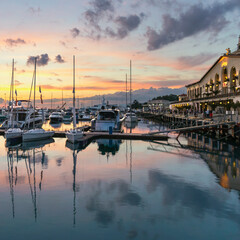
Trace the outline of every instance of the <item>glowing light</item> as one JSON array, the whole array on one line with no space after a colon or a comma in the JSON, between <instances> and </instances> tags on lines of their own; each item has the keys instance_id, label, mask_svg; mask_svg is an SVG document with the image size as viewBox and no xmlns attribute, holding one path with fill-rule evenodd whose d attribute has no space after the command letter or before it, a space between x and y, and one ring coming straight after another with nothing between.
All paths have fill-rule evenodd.
<instances>
[{"instance_id":1,"label":"glowing light","mask_svg":"<svg viewBox=\"0 0 240 240\"><path fill-rule=\"evenodd\" d=\"M220 66L225 67L227 66L227 62L222 62L222 65Z\"/></svg>"}]
</instances>

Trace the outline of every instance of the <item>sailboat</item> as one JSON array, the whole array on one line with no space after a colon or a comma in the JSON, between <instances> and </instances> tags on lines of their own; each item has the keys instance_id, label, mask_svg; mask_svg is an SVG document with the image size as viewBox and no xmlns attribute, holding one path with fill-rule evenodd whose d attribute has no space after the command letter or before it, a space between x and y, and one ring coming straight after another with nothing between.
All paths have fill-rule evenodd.
<instances>
[{"instance_id":1,"label":"sailboat","mask_svg":"<svg viewBox=\"0 0 240 240\"><path fill-rule=\"evenodd\" d=\"M132 84L131 86L132 82L132 68L131 59L130 61L130 91L129 89L130 95L130 112L128 113L126 113L125 118L125 122L128 123L135 123L139 120L138 119L135 113L132 112Z\"/></svg>"},{"instance_id":2,"label":"sailboat","mask_svg":"<svg viewBox=\"0 0 240 240\"><path fill-rule=\"evenodd\" d=\"M5 139L8 141L16 141L22 138L23 131L19 128L14 128L13 110L14 98L14 65L14 60L13 58L12 67L12 75L10 91L11 109L10 117L11 127L5 131Z\"/></svg>"},{"instance_id":3,"label":"sailboat","mask_svg":"<svg viewBox=\"0 0 240 240\"><path fill-rule=\"evenodd\" d=\"M35 128L35 120L33 123L33 129L27 131L23 133L22 137L23 139L23 141L30 141L46 139L52 137L54 135L54 131L45 131L44 129L40 128ZM35 57L34 70L34 83L33 81L34 87L34 100L33 104L34 112L34 119L35 117L35 104L36 80L36 63L37 59Z\"/></svg>"},{"instance_id":4,"label":"sailboat","mask_svg":"<svg viewBox=\"0 0 240 240\"><path fill-rule=\"evenodd\" d=\"M76 118L75 101L75 56L73 56L73 110L72 108L73 114L73 129L70 129L66 134L67 140L73 143L80 141L83 137L83 131L80 129L76 128Z\"/></svg>"}]
</instances>

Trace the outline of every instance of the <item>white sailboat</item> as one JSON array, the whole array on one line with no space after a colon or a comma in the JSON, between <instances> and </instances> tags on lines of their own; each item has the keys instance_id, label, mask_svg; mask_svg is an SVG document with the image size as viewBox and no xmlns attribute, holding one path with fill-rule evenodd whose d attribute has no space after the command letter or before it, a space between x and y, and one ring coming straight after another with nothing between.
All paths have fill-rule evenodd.
<instances>
[{"instance_id":1,"label":"white sailboat","mask_svg":"<svg viewBox=\"0 0 240 240\"><path fill-rule=\"evenodd\" d=\"M73 143L80 141L83 137L83 131L80 129L76 128L76 118L75 101L75 56L73 56L73 107L72 112L73 110L73 129L69 129L71 130L67 131L66 136L68 140L69 141Z\"/></svg>"},{"instance_id":2,"label":"white sailboat","mask_svg":"<svg viewBox=\"0 0 240 240\"><path fill-rule=\"evenodd\" d=\"M10 92L11 106L11 110L10 117L11 127L5 131L5 138L7 141L11 141L18 140L22 138L23 131L19 128L14 128L14 126L13 121L14 123L13 115L13 111L14 93L14 60L13 58L12 67L12 74L11 85Z\"/></svg>"},{"instance_id":3,"label":"white sailboat","mask_svg":"<svg viewBox=\"0 0 240 240\"><path fill-rule=\"evenodd\" d=\"M54 131L45 131L45 130L41 128L39 129L35 128L35 120L33 123L33 129L27 131L23 133L23 137L22 135L23 141L30 141L46 139L52 137L54 135ZM33 104L34 112L34 119L35 117L35 101L36 83L36 63L37 59L35 57L34 72L34 83L33 81L34 87L34 100Z\"/></svg>"},{"instance_id":4,"label":"white sailboat","mask_svg":"<svg viewBox=\"0 0 240 240\"><path fill-rule=\"evenodd\" d=\"M131 59L130 62L130 90L129 88L130 96L130 112L128 113L126 113L125 118L125 122L131 123L135 123L139 120L138 119L135 113L132 112L132 68Z\"/></svg>"}]
</instances>

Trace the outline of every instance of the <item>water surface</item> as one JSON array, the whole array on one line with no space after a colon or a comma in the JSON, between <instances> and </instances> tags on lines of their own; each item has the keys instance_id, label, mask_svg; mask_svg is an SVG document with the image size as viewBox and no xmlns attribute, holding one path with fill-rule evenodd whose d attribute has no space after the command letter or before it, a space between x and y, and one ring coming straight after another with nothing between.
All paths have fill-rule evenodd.
<instances>
[{"instance_id":1,"label":"water surface","mask_svg":"<svg viewBox=\"0 0 240 240\"><path fill-rule=\"evenodd\" d=\"M182 137L179 144L176 140L170 140L169 143L134 141L108 140L98 140L89 144L85 149L76 149L64 139L56 139L33 144L21 144L15 147L6 148L4 139L0 136L0 214L1 218L0 225L1 239L172 239L239 239L240 230L239 169L239 148L195 135L189 135L188 138ZM141 132L155 131L160 128L153 123L141 121L132 131ZM126 127L124 131L131 131Z\"/></svg>"}]
</instances>

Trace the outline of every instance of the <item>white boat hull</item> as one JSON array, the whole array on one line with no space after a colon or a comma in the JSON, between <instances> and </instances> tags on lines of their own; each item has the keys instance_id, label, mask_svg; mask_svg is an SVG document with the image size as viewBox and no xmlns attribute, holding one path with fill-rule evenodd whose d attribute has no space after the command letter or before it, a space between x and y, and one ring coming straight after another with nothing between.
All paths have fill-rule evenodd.
<instances>
[{"instance_id":1,"label":"white boat hull","mask_svg":"<svg viewBox=\"0 0 240 240\"><path fill-rule=\"evenodd\" d=\"M71 143L75 143L80 141L83 137L83 132L81 131L73 131L75 130L71 131L71 130L67 132L66 135L66 136L69 142L70 141Z\"/></svg>"},{"instance_id":2,"label":"white boat hull","mask_svg":"<svg viewBox=\"0 0 240 240\"><path fill-rule=\"evenodd\" d=\"M19 138L21 138L23 133L23 131L19 128L14 129L16 128L11 128L6 131L5 132L5 139L8 140Z\"/></svg>"},{"instance_id":3,"label":"white boat hull","mask_svg":"<svg viewBox=\"0 0 240 240\"><path fill-rule=\"evenodd\" d=\"M23 141L34 141L38 140L47 139L53 137L54 133L54 131L46 131L42 129L34 129L23 133L22 137L23 139Z\"/></svg>"},{"instance_id":4,"label":"white boat hull","mask_svg":"<svg viewBox=\"0 0 240 240\"><path fill-rule=\"evenodd\" d=\"M98 131L109 131L110 126L114 132L115 126L115 121L110 121L102 120L104 121L98 120L96 120L95 125L95 129L93 130Z\"/></svg>"}]
</instances>

